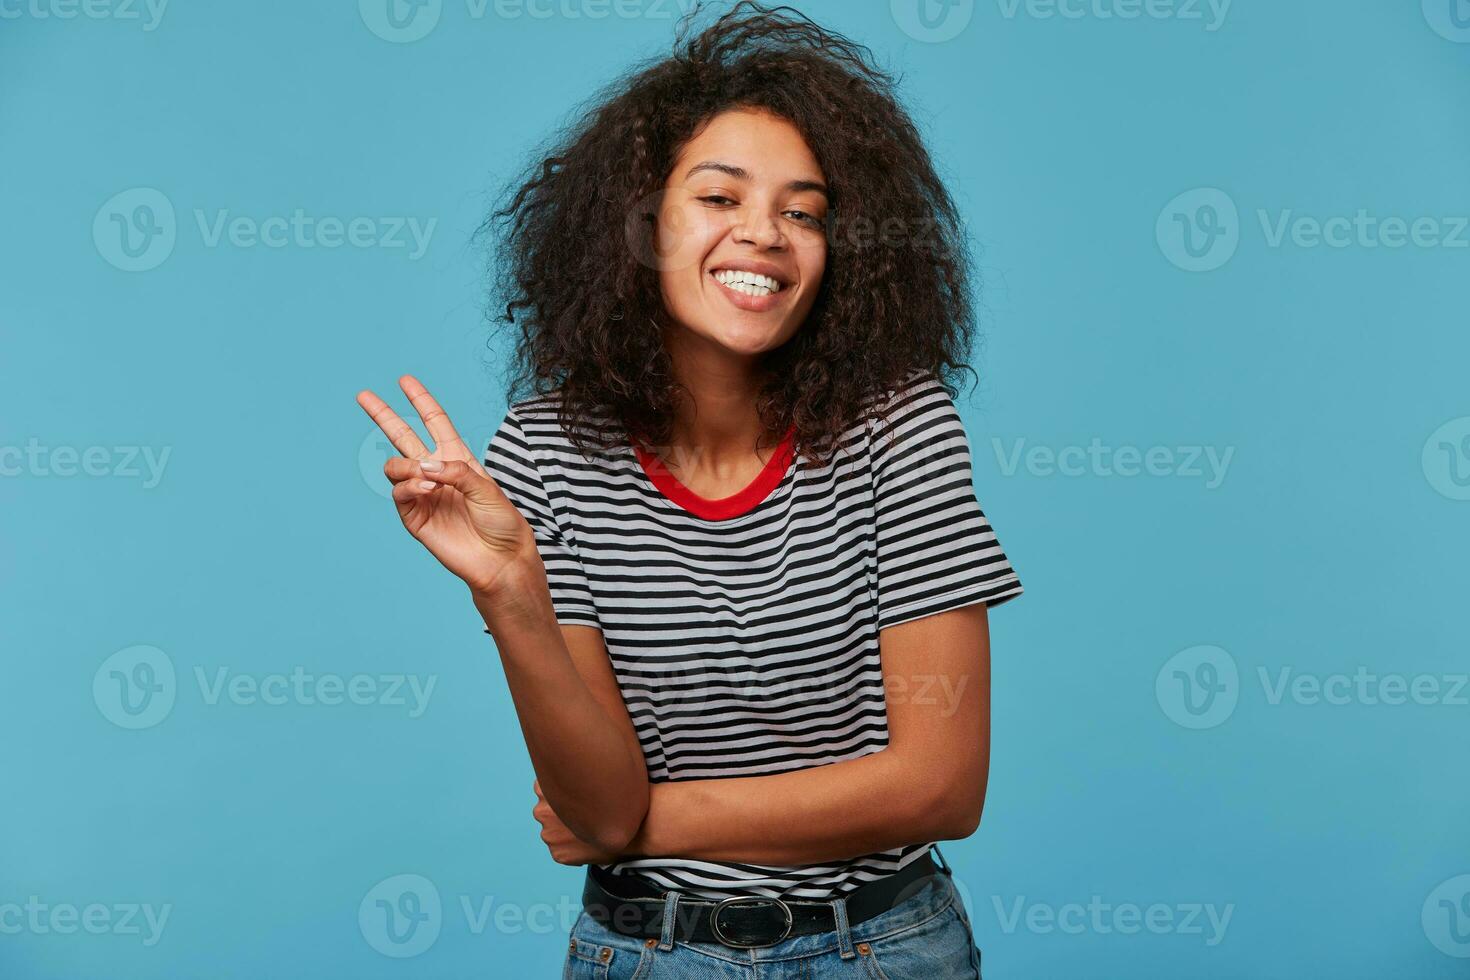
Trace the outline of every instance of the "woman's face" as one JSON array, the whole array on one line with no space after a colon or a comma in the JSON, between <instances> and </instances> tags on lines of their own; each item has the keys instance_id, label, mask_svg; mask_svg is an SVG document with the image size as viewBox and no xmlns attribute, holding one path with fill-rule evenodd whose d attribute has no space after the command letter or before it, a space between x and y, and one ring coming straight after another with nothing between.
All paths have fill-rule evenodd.
<instances>
[{"instance_id":1,"label":"woman's face","mask_svg":"<svg viewBox=\"0 0 1470 980\"><path fill-rule=\"evenodd\" d=\"M811 309L824 271L827 253L825 176L799 131L784 119L764 111L740 109L718 114L682 148L666 181L660 205L655 242L663 303L675 322L685 329L677 342L704 341L715 351L753 357L781 346L794 335Z\"/></svg>"}]
</instances>

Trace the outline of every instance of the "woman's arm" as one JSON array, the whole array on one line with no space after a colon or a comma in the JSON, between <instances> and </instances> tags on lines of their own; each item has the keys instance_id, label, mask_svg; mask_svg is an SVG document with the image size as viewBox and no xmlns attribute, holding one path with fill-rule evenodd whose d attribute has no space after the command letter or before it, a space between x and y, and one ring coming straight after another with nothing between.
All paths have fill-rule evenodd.
<instances>
[{"instance_id":1,"label":"woman's arm","mask_svg":"<svg viewBox=\"0 0 1470 980\"><path fill-rule=\"evenodd\" d=\"M888 702L889 746L865 757L794 771L763 776L659 782L650 787L648 815L624 854L785 865L843 860L912 843L968 837L979 825L988 776L990 678L987 606L979 603L886 628L879 639Z\"/></svg>"},{"instance_id":2,"label":"woman's arm","mask_svg":"<svg viewBox=\"0 0 1470 980\"><path fill-rule=\"evenodd\" d=\"M466 583L489 632L494 636L532 763L569 829L587 841L613 849L625 848L646 813L647 776L637 738L617 690L599 630L568 627L569 641L558 624L536 530L468 448L440 404L416 378L404 374L399 382L436 446L431 453L416 431L370 390L359 392L357 400L402 456L385 461L384 474L393 484L392 499L405 528L449 570ZM545 505L512 486L533 519L543 522ZM517 422L511 411L502 427L508 433ZM513 463L501 470L514 479L518 466Z\"/></svg>"},{"instance_id":3,"label":"woman's arm","mask_svg":"<svg viewBox=\"0 0 1470 980\"><path fill-rule=\"evenodd\" d=\"M649 785L642 751L616 682L600 631L584 625L558 625L540 561L530 559L514 592L527 600L511 607L476 596L476 604L498 648L510 692L541 791L571 832L601 850L616 852L626 849L647 812Z\"/></svg>"}]
</instances>

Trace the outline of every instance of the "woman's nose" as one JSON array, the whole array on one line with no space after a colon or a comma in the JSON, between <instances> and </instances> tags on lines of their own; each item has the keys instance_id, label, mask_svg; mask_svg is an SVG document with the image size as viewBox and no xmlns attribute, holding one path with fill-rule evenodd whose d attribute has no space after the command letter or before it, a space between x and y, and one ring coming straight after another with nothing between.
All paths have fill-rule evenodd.
<instances>
[{"instance_id":1,"label":"woman's nose","mask_svg":"<svg viewBox=\"0 0 1470 980\"><path fill-rule=\"evenodd\" d=\"M779 222L764 210L751 208L740 211L733 232L738 241L749 242L763 248L778 246L785 241Z\"/></svg>"}]
</instances>

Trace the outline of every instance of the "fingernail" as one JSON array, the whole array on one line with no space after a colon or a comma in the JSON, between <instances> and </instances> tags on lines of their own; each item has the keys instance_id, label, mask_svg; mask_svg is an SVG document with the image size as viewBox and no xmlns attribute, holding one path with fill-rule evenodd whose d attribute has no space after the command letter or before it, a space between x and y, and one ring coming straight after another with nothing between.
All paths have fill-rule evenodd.
<instances>
[{"instance_id":1,"label":"fingernail","mask_svg":"<svg viewBox=\"0 0 1470 980\"><path fill-rule=\"evenodd\" d=\"M443 470L443 461L427 459L420 462L420 466L423 471L428 472L437 472Z\"/></svg>"},{"instance_id":2,"label":"fingernail","mask_svg":"<svg viewBox=\"0 0 1470 980\"><path fill-rule=\"evenodd\" d=\"M431 490L438 486L434 481L424 480L419 482L420 489L427 490Z\"/></svg>"}]
</instances>

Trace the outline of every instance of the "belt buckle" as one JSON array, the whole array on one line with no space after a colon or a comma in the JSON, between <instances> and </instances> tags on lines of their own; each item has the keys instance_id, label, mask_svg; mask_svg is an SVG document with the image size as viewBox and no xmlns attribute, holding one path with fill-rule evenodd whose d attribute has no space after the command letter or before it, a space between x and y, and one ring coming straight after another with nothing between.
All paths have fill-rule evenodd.
<instances>
[{"instance_id":1,"label":"belt buckle","mask_svg":"<svg viewBox=\"0 0 1470 980\"><path fill-rule=\"evenodd\" d=\"M718 901L711 912L711 928L715 936L722 944L735 948L763 948L773 946L783 941L789 936L794 920L789 906L780 898L770 898L736 896ZM719 925L719 915L726 906L737 903L756 904L772 904L780 908L785 918L785 922L782 934L770 942L760 943L743 943L733 941L725 936Z\"/></svg>"}]
</instances>

